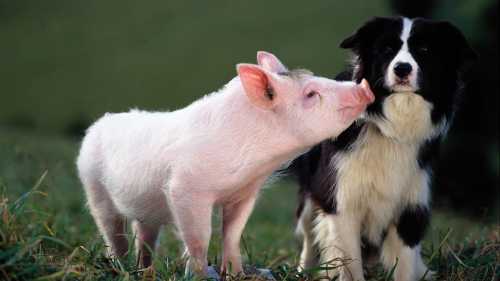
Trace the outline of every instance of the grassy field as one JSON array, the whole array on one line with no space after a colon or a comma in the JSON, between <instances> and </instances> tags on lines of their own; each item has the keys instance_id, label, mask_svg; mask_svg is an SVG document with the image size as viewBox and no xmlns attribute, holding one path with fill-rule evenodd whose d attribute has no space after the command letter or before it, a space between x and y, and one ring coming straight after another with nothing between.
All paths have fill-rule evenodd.
<instances>
[{"instance_id":1,"label":"grassy field","mask_svg":"<svg viewBox=\"0 0 500 281\"><path fill-rule=\"evenodd\" d=\"M0 280L183 280L183 269L180 246L171 229L162 232L160 251L155 260L155 272L137 270L133 256L120 260L108 260L103 255L103 243L85 206L82 189L76 176L74 161L78 147L78 141L55 136L33 135L10 130L0 130ZM499 276L500 248L499 227L486 219L456 217L450 212L438 210L433 218L433 223L424 244L424 254L431 268L438 271L439 280L497 280ZM306 276L295 272L299 251L299 244L294 235L294 215L296 186L286 180L281 180L264 190L244 233L243 253L248 264L272 268L275 276L284 280L306 280ZM220 257L220 232L216 226L210 249L209 260L216 265ZM386 273L376 270L371 280L390 280ZM215 225L219 219L215 214Z\"/></svg>"}]
</instances>

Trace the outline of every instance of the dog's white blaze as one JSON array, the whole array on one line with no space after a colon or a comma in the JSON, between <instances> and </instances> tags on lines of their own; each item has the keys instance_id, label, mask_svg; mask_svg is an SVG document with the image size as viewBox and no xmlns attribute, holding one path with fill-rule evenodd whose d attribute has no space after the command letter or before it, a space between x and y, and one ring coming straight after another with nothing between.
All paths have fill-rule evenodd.
<instances>
[{"instance_id":1,"label":"dog's white blaze","mask_svg":"<svg viewBox=\"0 0 500 281\"><path fill-rule=\"evenodd\" d=\"M413 24L413 21L407 18L403 18L403 27L400 38L403 43L401 48L397 54L393 59L389 65L386 71L385 80L385 86L394 92L407 92L416 91L419 89L417 81L417 77L419 70L418 64L409 51L408 42ZM396 83L397 77L394 71L395 66L399 63L408 63L412 66L412 70L409 76L409 86L405 85L397 85Z\"/></svg>"},{"instance_id":2,"label":"dog's white blaze","mask_svg":"<svg viewBox=\"0 0 500 281\"><path fill-rule=\"evenodd\" d=\"M406 51L407 49L407 41L410 35L411 29L413 24L412 20L411 20L407 18L403 18L403 28L401 36L401 39L404 43L403 47L406 47Z\"/></svg>"}]
</instances>

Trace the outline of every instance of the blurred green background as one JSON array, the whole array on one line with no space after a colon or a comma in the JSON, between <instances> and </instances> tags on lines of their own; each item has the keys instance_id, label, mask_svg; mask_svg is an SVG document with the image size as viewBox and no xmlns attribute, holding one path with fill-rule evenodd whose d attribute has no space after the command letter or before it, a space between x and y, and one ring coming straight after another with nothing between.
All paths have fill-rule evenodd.
<instances>
[{"instance_id":1,"label":"blurred green background","mask_svg":"<svg viewBox=\"0 0 500 281\"><path fill-rule=\"evenodd\" d=\"M373 14L387 14L387 6L381 1L349 1L349 9L344 1L319 1L306 4L301 1L103 1L96 0L84 1L53 0L49 1L2 1L0 31L2 43L0 47L2 65L0 119L2 123L31 126L44 131L61 132L74 123L91 121L106 112L123 111L133 107L149 109L173 109L184 106L200 96L216 90L235 76L235 65L240 62L255 62L256 50L273 51L289 65L306 67L327 76L333 76L340 71L347 57L337 46L341 39L351 33L355 27Z\"/></svg>"},{"instance_id":2,"label":"blurred green background","mask_svg":"<svg viewBox=\"0 0 500 281\"><path fill-rule=\"evenodd\" d=\"M35 139L45 135L57 135L78 140L87 126L104 113L124 111L135 107L151 110L170 110L185 106L197 98L218 89L235 75L235 64L242 62L255 62L256 50L266 50L275 53L290 67L306 67L323 76L333 77L347 65L349 53L338 48L338 43L371 17L404 14L409 16L422 15L433 18L450 20L462 30L482 58L469 74L470 86L442 154L436 191L439 204L479 216L492 216L498 203L498 105L497 1L483 0L428 0L418 1L376 0L268 1L260 0L192 1L72 0L0 0L0 138L8 137L10 131L19 131Z\"/></svg>"}]
</instances>

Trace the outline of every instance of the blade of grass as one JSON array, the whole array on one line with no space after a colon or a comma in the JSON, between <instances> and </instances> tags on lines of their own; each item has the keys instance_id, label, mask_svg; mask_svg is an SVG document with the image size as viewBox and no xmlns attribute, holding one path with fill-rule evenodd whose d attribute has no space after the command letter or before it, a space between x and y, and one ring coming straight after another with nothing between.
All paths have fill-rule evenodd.
<instances>
[{"instance_id":1,"label":"blade of grass","mask_svg":"<svg viewBox=\"0 0 500 281\"><path fill-rule=\"evenodd\" d=\"M10 266L16 262L19 259L27 252L32 248L38 245L42 240L43 239L38 238L37 239L30 243L26 245L20 250L12 257L6 262L4 264L0 265L0 268Z\"/></svg>"},{"instance_id":2,"label":"blade of grass","mask_svg":"<svg viewBox=\"0 0 500 281\"><path fill-rule=\"evenodd\" d=\"M384 279L385 281L389 281L392 280L393 277L397 266L399 262L399 258L396 258L396 261L394 265L391 269L391 271L387 273Z\"/></svg>"},{"instance_id":3,"label":"blade of grass","mask_svg":"<svg viewBox=\"0 0 500 281\"><path fill-rule=\"evenodd\" d=\"M428 263L431 263L433 260L441 250L443 246L448 239L451 233L452 233L452 229L450 228L449 228L446 234L440 243L437 249L434 250L429 259ZM428 267L424 274L420 279L420 281L424 281L428 273L429 275L430 270Z\"/></svg>"},{"instance_id":4,"label":"blade of grass","mask_svg":"<svg viewBox=\"0 0 500 281\"><path fill-rule=\"evenodd\" d=\"M11 207L10 212L14 214L18 214L21 211L30 195L34 192L40 187L48 173L48 170L45 170L32 188L27 192L22 195L13 203Z\"/></svg>"}]
</instances>

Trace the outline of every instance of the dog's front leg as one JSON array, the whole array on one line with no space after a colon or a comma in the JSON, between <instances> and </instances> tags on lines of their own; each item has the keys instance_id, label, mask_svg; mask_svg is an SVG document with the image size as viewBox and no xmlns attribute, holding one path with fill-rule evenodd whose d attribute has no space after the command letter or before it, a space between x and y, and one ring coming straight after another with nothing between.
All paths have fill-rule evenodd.
<instances>
[{"instance_id":1,"label":"dog's front leg","mask_svg":"<svg viewBox=\"0 0 500 281\"><path fill-rule=\"evenodd\" d=\"M322 252L321 257L323 263L328 266L335 267L334 271L328 270L328 277L336 276L338 273L341 281L364 281L361 252L360 231L360 219L345 214L329 214L324 217L317 226L317 235L322 236L317 238L320 242L320 248Z\"/></svg>"},{"instance_id":2,"label":"dog's front leg","mask_svg":"<svg viewBox=\"0 0 500 281\"><path fill-rule=\"evenodd\" d=\"M396 281L417 281L425 275L425 280L432 280L433 272L428 271L422 260L420 252L420 244L414 245L412 246L406 245L399 235L395 226L391 226L383 243L381 257L385 268L388 272L396 265L394 279Z\"/></svg>"}]
</instances>

